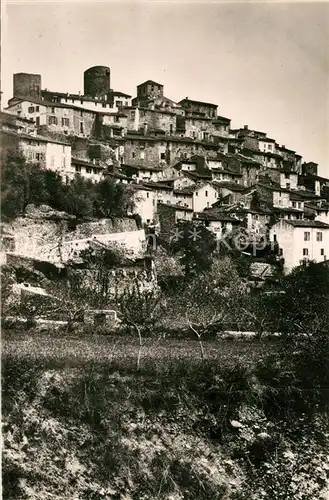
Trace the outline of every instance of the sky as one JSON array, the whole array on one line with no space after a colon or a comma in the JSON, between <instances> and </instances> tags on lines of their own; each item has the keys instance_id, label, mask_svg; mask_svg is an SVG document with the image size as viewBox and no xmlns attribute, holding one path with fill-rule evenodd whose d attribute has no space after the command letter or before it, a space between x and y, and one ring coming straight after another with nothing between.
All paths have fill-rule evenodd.
<instances>
[{"instance_id":1,"label":"sky","mask_svg":"<svg viewBox=\"0 0 329 500\"><path fill-rule=\"evenodd\" d=\"M286 3L278 2L212 2L189 0L120 1L86 2L82 0L71 2L7 2L2 3L2 74L1 83L3 108L12 94L12 74L18 72L41 73L42 87L57 91L76 93L83 90L83 71L97 64L111 67L111 88L136 96L136 85L148 79L163 83L166 97L178 101L185 97L218 104L218 114L232 119L232 129L245 125L261 131L302 155L304 160L319 162L319 174L329 176L329 3L301 2Z\"/></svg>"}]
</instances>

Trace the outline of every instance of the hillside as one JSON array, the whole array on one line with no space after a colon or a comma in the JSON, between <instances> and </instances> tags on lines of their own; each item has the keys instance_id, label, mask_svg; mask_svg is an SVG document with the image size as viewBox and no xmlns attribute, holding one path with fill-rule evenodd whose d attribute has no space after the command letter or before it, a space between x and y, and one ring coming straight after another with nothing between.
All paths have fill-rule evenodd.
<instances>
[{"instance_id":1,"label":"hillside","mask_svg":"<svg viewBox=\"0 0 329 500\"><path fill-rule=\"evenodd\" d=\"M328 420L319 412L312 416L300 412L297 393L292 389L289 396L282 367L265 359L276 346L267 344L221 342L207 344L208 361L201 363L197 355L198 349L195 342L180 342L149 341L144 350L140 372L136 372L134 341L99 337L52 337L11 333L5 340L3 366L4 479L4 499L151 499L237 499L310 500L327 498L326 477L329 469L328 456ZM74 350L76 357L70 355Z\"/></svg>"}]
</instances>

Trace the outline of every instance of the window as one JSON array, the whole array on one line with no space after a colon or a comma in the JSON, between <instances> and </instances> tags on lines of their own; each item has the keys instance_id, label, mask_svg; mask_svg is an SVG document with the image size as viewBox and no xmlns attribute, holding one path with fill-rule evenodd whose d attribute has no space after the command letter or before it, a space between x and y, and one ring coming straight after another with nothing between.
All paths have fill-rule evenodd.
<instances>
[{"instance_id":1,"label":"window","mask_svg":"<svg viewBox=\"0 0 329 500\"><path fill-rule=\"evenodd\" d=\"M83 134L84 132L84 127L83 122L80 122L80 134Z\"/></svg>"},{"instance_id":2,"label":"window","mask_svg":"<svg viewBox=\"0 0 329 500\"><path fill-rule=\"evenodd\" d=\"M36 106L35 110L37 111L35 112L39 112L39 108L40 110L39 106Z\"/></svg>"},{"instance_id":3,"label":"window","mask_svg":"<svg viewBox=\"0 0 329 500\"><path fill-rule=\"evenodd\" d=\"M42 154L40 153L36 153L36 160L39 161L42 159Z\"/></svg>"},{"instance_id":4,"label":"window","mask_svg":"<svg viewBox=\"0 0 329 500\"><path fill-rule=\"evenodd\" d=\"M35 109L33 106L30 106L28 109L28 113L34 113Z\"/></svg>"},{"instance_id":5,"label":"window","mask_svg":"<svg viewBox=\"0 0 329 500\"><path fill-rule=\"evenodd\" d=\"M51 107L51 113L55 113L55 107Z\"/></svg>"},{"instance_id":6,"label":"window","mask_svg":"<svg viewBox=\"0 0 329 500\"><path fill-rule=\"evenodd\" d=\"M317 232L316 235L316 241L322 242L322 232Z\"/></svg>"},{"instance_id":7,"label":"window","mask_svg":"<svg viewBox=\"0 0 329 500\"><path fill-rule=\"evenodd\" d=\"M81 98L80 103L82 106L84 101L82 99Z\"/></svg>"},{"instance_id":8,"label":"window","mask_svg":"<svg viewBox=\"0 0 329 500\"><path fill-rule=\"evenodd\" d=\"M294 200L292 203L292 207L295 208L296 208L296 203Z\"/></svg>"},{"instance_id":9,"label":"window","mask_svg":"<svg viewBox=\"0 0 329 500\"><path fill-rule=\"evenodd\" d=\"M75 166L75 171L77 172L81 172L81 166Z\"/></svg>"},{"instance_id":10,"label":"window","mask_svg":"<svg viewBox=\"0 0 329 500\"><path fill-rule=\"evenodd\" d=\"M291 184L290 183L286 183L286 189L290 189Z\"/></svg>"},{"instance_id":11,"label":"window","mask_svg":"<svg viewBox=\"0 0 329 500\"><path fill-rule=\"evenodd\" d=\"M102 103L102 107L105 108L106 108L106 103Z\"/></svg>"},{"instance_id":12,"label":"window","mask_svg":"<svg viewBox=\"0 0 329 500\"><path fill-rule=\"evenodd\" d=\"M61 119L62 125L63 126L68 127L69 125L69 118L63 118Z\"/></svg>"},{"instance_id":13,"label":"window","mask_svg":"<svg viewBox=\"0 0 329 500\"><path fill-rule=\"evenodd\" d=\"M284 173L285 179L289 179L290 178L290 174L289 173L285 173L285 175Z\"/></svg>"},{"instance_id":14,"label":"window","mask_svg":"<svg viewBox=\"0 0 329 500\"><path fill-rule=\"evenodd\" d=\"M116 103L117 107L121 107L123 105L122 101L116 101Z\"/></svg>"},{"instance_id":15,"label":"window","mask_svg":"<svg viewBox=\"0 0 329 500\"><path fill-rule=\"evenodd\" d=\"M92 168L88 167L86 167L86 172L87 174L91 174L92 172Z\"/></svg>"},{"instance_id":16,"label":"window","mask_svg":"<svg viewBox=\"0 0 329 500\"><path fill-rule=\"evenodd\" d=\"M304 232L304 241L310 241L310 232Z\"/></svg>"},{"instance_id":17,"label":"window","mask_svg":"<svg viewBox=\"0 0 329 500\"><path fill-rule=\"evenodd\" d=\"M268 150L272 150L272 145L270 144L268 144Z\"/></svg>"},{"instance_id":18,"label":"window","mask_svg":"<svg viewBox=\"0 0 329 500\"><path fill-rule=\"evenodd\" d=\"M196 192L195 195L198 196L198 192Z\"/></svg>"},{"instance_id":19,"label":"window","mask_svg":"<svg viewBox=\"0 0 329 500\"><path fill-rule=\"evenodd\" d=\"M149 197L149 192L146 193L147 197L148 199Z\"/></svg>"},{"instance_id":20,"label":"window","mask_svg":"<svg viewBox=\"0 0 329 500\"><path fill-rule=\"evenodd\" d=\"M308 256L308 249L307 248L303 248L303 256Z\"/></svg>"},{"instance_id":21,"label":"window","mask_svg":"<svg viewBox=\"0 0 329 500\"><path fill-rule=\"evenodd\" d=\"M36 126L40 126L40 117L36 117Z\"/></svg>"},{"instance_id":22,"label":"window","mask_svg":"<svg viewBox=\"0 0 329 500\"><path fill-rule=\"evenodd\" d=\"M161 153L160 154L160 158L161 160L165 160L165 153L163 152Z\"/></svg>"},{"instance_id":23,"label":"window","mask_svg":"<svg viewBox=\"0 0 329 500\"><path fill-rule=\"evenodd\" d=\"M205 192L205 196L208 197L208 191L206 190Z\"/></svg>"},{"instance_id":24,"label":"window","mask_svg":"<svg viewBox=\"0 0 329 500\"><path fill-rule=\"evenodd\" d=\"M322 247L321 251L321 255L324 255L324 249Z\"/></svg>"},{"instance_id":25,"label":"window","mask_svg":"<svg viewBox=\"0 0 329 500\"><path fill-rule=\"evenodd\" d=\"M57 117L53 116L49 116L48 119L48 124L51 125L57 125L58 122Z\"/></svg>"},{"instance_id":26,"label":"window","mask_svg":"<svg viewBox=\"0 0 329 500\"><path fill-rule=\"evenodd\" d=\"M132 152L132 158L135 158L136 157L136 153L134 152Z\"/></svg>"}]
</instances>

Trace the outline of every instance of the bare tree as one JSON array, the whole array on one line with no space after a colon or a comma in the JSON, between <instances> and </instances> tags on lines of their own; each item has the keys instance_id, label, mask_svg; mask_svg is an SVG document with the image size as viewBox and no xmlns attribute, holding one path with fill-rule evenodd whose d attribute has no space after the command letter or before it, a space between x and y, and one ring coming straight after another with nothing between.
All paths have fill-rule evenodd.
<instances>
[{"instance_id":1,"label":"bare tree","mask_svg":"<svg viewBox=\"0 0 329 500\"><path fill-rule=\"evenodd\" d=\"M145 333L152 334L152 329L165 310L160 306L162 301L162 296L160 292L154 289L148 290L143 290L142 284L136 279L132 287L126 289L120 299L118 299L118 304L122 319L124 325L131 326L138 338L139 343L139 347L137 359L137 369L140 369L140 362Z\"/></svg>"}]
</instances>

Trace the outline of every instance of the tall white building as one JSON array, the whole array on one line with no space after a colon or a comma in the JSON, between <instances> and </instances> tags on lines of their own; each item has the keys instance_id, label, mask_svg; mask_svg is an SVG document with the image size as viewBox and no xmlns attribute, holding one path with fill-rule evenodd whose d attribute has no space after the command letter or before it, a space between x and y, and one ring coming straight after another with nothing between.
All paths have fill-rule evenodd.
<instances>
[{"instance_id":1,"label":"tall white building","mask_svg":"<svg viewBox=\"0 0 329 500\"><path fill-rule=\"evenodd\" d=\"M329 224L320 221L302 220L292 220L282 219L271 227L270 232L270 238L271 242L277 242L284 260L284 271L288 273L295 267L300 265L304 260L311 260L317 262L321 262L329 259Z\"/></svg>"}]
</instances>

